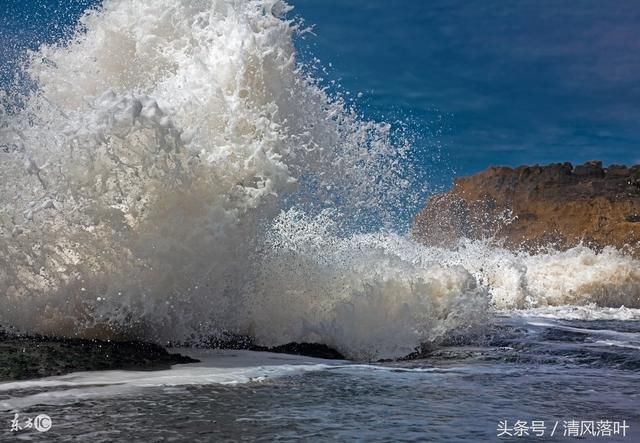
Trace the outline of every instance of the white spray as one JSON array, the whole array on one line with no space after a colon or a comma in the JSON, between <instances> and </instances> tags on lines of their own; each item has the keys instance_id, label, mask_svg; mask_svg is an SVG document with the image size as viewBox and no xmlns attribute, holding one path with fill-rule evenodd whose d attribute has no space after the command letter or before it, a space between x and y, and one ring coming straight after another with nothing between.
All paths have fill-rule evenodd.
<instances>
[{"instance_id":1,"label":"white spray","mask_svg":"<svg viewBox=\"0 0 640 443\"><path fill-rule=\"evenodd\" d=\"M93 337L132 337L156 340L187 340L224 330L254 336L259 343L271 345L292 341L320 341L356 358L401 356L424 342L436 342L452 333L470 333L485 323L490 301L503 308L556 304L591 301L605 276L614 288L621 276L610 269L626 268L624 286L638 290L638 264L610 250L605 257L584 249L540 258L515 255L472 242L454 252L423 247L402 236L378 233L348 234L354 226L389 226L398 205L419 198L406 143L395 141L388 124L364 121L344 103L323 90L297 62L293 41L297 23L287 19L288 4L272 0L105 0L102 9L85 13L74 36L64 45L42 46L25 69L37 87L20 112L0 116L0 323L29 331ZM560 266L578 268L569 283L556 273Z\"/></svg>"}]
</instances>

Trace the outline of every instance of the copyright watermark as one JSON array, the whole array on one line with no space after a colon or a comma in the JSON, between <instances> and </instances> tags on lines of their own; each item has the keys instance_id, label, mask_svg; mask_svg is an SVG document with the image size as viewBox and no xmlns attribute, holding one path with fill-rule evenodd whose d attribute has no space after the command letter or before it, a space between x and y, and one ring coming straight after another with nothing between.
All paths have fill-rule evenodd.
<instances>
[{"instance_id":1,"label":"copyright watermark","mask_svg":"<svg viewBox=\"0 0 640 443\"><path fill-rule=\"evenodd\" d=\"M40 414L35 417L21 417L19 413L15 413L14 417L11 421L10 426L10 431L14 433L36 429L35 430L42 433L49 431L53 424L52 420L47 414Z\"/></svg>"}]
</instances>

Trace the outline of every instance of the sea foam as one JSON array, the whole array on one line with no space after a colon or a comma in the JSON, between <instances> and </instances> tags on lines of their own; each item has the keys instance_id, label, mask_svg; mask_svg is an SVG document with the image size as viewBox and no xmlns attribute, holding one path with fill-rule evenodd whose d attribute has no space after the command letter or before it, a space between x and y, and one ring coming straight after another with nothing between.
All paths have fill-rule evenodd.
<instances>
[{"instance_id":1,"label":"sea foam","mask_svg":"<svg viewBox=\"0 0 640 443\"><path fill-rule=\"evenodd\" d=\"M329 344L353 359L404 356L422 343L436 343L455 334L470 335L482 330L491 310L590 302L637 302L639 263L612 251L597 254L585 248L536 256L508 252L481 242L464 242L454 251L425 247L392 230L398 214L420 203L422 185L411 161L411 146L393 133L389 124L367 121L340 97L326 91L297 59L293 38L302 31L289 16L290 7L282 1L105 0L100 9L88 11L67 41L44 46L30 56L23 70L35 87L25 96L20 111L3 111L0 132L0 324L34 332L109 338L130 337L159 341L192 342L226 331L253 336L259 344L275 345L291 341L314 341ZM2 100L20 95L25 91L5 91Z\"/></svg>"}]
</instances>

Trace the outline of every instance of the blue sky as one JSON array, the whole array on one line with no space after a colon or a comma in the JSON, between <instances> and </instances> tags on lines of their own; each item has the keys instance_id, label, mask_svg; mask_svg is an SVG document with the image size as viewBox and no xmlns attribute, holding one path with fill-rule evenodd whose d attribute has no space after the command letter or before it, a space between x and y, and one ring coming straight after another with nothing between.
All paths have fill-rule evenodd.
<instances>
[{"instance_id":1,"label":"blue sky","mask_svg":"<svg viewBox=\"0 0 640 443\"><path fill-rule=\"evenodd\" d=\"M516 2L497 0L407 0L400 2L361 0L293 0L298 13L317 26L312 51L325 62L331 61L345 89L364 92L371 112L382 114L396 113L412 116L417 133L427 128L435 116L443 115L446 122L441 140L452 167L461 174L483 169L492 164L512 164L563 161L581 162L592 159L625 163L640 162L640 127L637 123L640 117L640 2L624 0L611 2L584 0L520 0Z\"/></svg>"},{"instance_id":2,"label":"blue sky","mask_svg":"<svg viewBox=\"0 0 640 443\"><path fill-rule=\"evenodd\" d=\"M295 15L303 17L309 25L315 25L315 34L298 42L303 58L319 57L329 69L327 80L338 79L345 91L365 94L356 104L369 117L408 124L421 152L419 161L442 172L445 182L454 174L466 174L497 164L510 165L600 159L608 163L632 163L640 161L640 38L640 2L632 0L601 1L591 0L520 0L514 3L500 0L405 0L399 3L382 0L292 0ZM1 0L0 7L0 78L4 83L15 70L15 59L24 49L62 37L85 8L97 2L92 0Z\"/></svg>"},{"instance_id":3,"label":"blue sky","mask_svg":"<svg viewBox=\"0 0 640 443\"><path fill-rule=\"evenodd\" d=\"M11 78L16 69L16 63L19 55L27 49L36 49L41 43L55 41L61 38L72 29L77 19L87 7L98 2L90 0L0 0L0 81L6 84L8 78Z\"/></svg>"}]
</instances>

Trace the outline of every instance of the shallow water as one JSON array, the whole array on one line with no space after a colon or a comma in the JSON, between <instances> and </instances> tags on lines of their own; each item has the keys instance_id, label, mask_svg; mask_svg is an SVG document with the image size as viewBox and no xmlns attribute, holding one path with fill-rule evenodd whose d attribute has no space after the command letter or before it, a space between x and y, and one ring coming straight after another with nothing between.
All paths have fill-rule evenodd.
<instances>
[{"instance_id":1,"label":"shallow water","mask_svg":"<svg viewBox=\"0 0 640 443\"><path fill-rule=\"evenodd\" d=\"M520 313L497 317L495 333L482 344L442 348L431 358L406 362L359 364L244 351L192 351L204 361L197 365L183 365L168 371L137 373L115 371L75 374L38 381L0 384L0 416L5 417L1 437L40 441L203 441L499 441L499 422L507 420L511 427L517 421L545 421L544 436L530 435L505 439L509 441L573 441L579 438L565 434L573 421L584 422L608 420L626 425L625 435L583 436L580 441L637 441L640 436L640 351L640 320L563 320ZM51 415L53 426L45 435L33 430L11 434L8 427L15 411L26 417L44 413Z\"/></svg>"}]
</instances>

